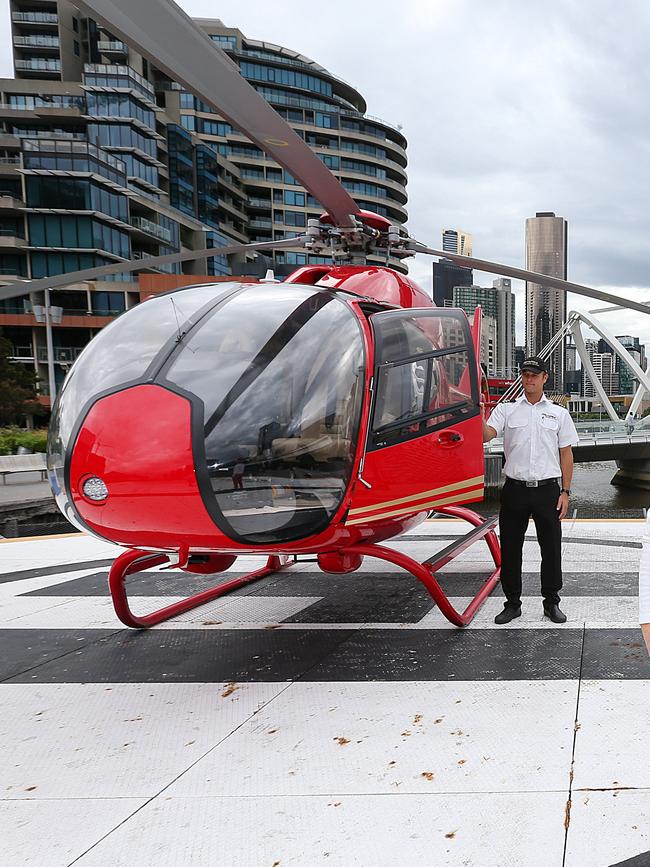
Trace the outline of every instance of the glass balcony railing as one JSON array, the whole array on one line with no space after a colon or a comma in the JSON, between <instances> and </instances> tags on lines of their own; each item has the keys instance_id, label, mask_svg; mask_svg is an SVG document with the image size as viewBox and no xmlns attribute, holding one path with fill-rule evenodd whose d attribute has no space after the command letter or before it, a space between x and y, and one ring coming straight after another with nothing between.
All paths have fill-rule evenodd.
<instances>
[{"instance_id":1,"label":"glass balcony railing","mask_svg":"<svg viewBox=\"0 0 650 867\"><path fill-rule=\"evenodd\" d=\"M13 345L10 358L33 359L34 355L33 347L30 345L25 346L14 346ZM20 310L21 313L26 311ZM10 312L4 310L2 312Z\"/></svg>"},{"instance_id":2,"label":"glass balcony railing","mask_svg":"<svg viewBox=\"0 0 650 867\"><path fill-rule=\"evenodd\" d=\"M34 47L57 48L61 47L59 37L39 35L34 35L32 36L15 36L13 40L14 44L19 47Z\"/></svg>"},{"instance_id":3,"label":"glass balcony railing","mask_svg":"<svg viewBox=\"0 0 650 867\"><path fill-rule=\"evenodd\" d=\"M151 100L155 102L155 91L153 85L130 66L107 64L84 64L84 80L86 84L100 84L105 86L122 87L133 87L138 90Z\"/></svg>"},{"instance_id":4,"label":"glass balcony railing","mask_svg":"<svg viewBox=\"0 0 650 867\"><path fill-rule=\"evenodd\" d=\"M61 64L60 60L51 60L40 58L32 58L34 59L16 60L15 63L16 70L34 71L61 72Z\"/></svg>"},{"instance_id":5,"label":"glass balcony railing","mask_svg":"<svg viewBox=\"0 0 650 867\"><path fill-rule=\"evenodd\" d=\"M53 139L34 140L23 139L23 151L30 153L41 153L71 155L85 155L99 162L104 163L120 173L124 174L126 170L125 163L103 149L88 142L78 141L64 141Z\"/></svg>"},{"instance_id":6,"label":"glass balcony railing","mask_svg":"<svg viewBox=\"0 0 650 867\"><path fill-rule=\"evenodd\" d=\"M72 363L81 353L84 347L54 347L54 361L58 363ZM47 350L45 347L39 347L37 351L37 360L42 363L47 363L48 359Z\"/></svg>"},{"instance_id":7,"label":"glass balcony railing","mask_svg":"<svg viewBox=\"0 0 650 867\"><path fill-rule=\"evenodd\" d=\"M105 53L117 52L122 53L127 53L128 49L126 43L119 41L98 41L97 46L98 51Z\"/></svg>"},{"instance_id":8,"label":"glass balcony railing","mask_svg":"<svg viewBox=\"0 0 650 867\"><path fill-rule=\"evenodd\" d=\"M167 243L171 243L171 231L164 227L160 226L152 221L142 217L133 216L130 221L132 226L150 234Z\"/></svg>"},{"instance_id":9,"label":"glass balcony railing","mask_svg":"<svg viewBox=\"0 0 650 867\"><path fill-rule=\"evenodd\" d=\"M12 19L14 22L21 23L50 24L54 25L58 24L58 15L54 13L32 12L12 12Z\"/></svg>"}]
</instances>

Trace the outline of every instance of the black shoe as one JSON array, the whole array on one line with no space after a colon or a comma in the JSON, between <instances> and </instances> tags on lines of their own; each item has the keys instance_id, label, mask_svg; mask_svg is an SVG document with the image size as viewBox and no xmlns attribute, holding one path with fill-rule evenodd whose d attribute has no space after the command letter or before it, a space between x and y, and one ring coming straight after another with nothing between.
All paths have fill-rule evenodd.
<instances>
[{"instance_id":1,"label":"black shoe","mask_svg":"<svg viewBox=\"0 0 650 867\"><path fill-rule=\"evenodd\" d=\"M557 603L551 604L544 604L544 616L549 618L554 623L562 624L566 622L567 617L560 609Z\"/></svg>"},{"instance_id":2,"label":"black shoe","mask_svg":"<svg viewBox=\"0 0 650 867\"><path fill-rule=\"evenodd\" d=\"M521 605L514 606L506 604L502 612L496 616L494 620L495 624L500 625L506 624L516 618L521 616Z\"/></svg>"}]
</instances>

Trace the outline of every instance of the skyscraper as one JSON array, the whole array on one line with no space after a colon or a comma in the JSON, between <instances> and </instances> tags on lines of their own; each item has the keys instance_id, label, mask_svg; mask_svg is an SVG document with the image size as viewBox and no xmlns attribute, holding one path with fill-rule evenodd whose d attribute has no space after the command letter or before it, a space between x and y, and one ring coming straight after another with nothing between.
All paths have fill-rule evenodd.
<instances>
[{"instance_id":1,"label":"skyscraper","mask_svg":"<svg viewBox=\"0 0 650 867\"><path fill-rule=\"evenodd\" d=\"M433 300L437 307L453 306L453 290L455 286L471 286L473 282L473 271L468 268L461 267L446 259L441 259L433 264Z\"/></svg>"},{"instance_id":2,"label":"skyscraper","mask_svg":"<svg viewBox=\"0 0 650 867\"><path fill-rule=\"evenodd\" d=\"M526 269L561 279L567 278L567 221L562 217L558 217L552 212L538 212L535 217L526 219ZM566 321L566 293L543 284L526 282L526 348L529 355L537 355ZM564 345L562 344L552 355L549 361L549 390L559 390L563 389L564 369Z\"/></svg>"},{"instance_id":3,"label":"skyscraper","mask_svg":"<svg viewBox=\"0 0 650 867\"><path fill-rule=\"evenodd\" d=\"M494 281L493 287L467 286L455 286L453 290L453 306L462 308L471 316L478 305L481 307L484 315L492 320L494 325L494 344L488 368L489 375L509 378L514 375L515 309L515 300L511 288L511 281L505 277Z\"/></svg>"},{"instance_id":4,"label":"skyscraper","mask_svg":"<svg viewBox=\"0 0 650 867\"><path fill-rule=\"evenodd\" d=\"M442 233L442 248L444 252L454 253L461 255L472 256L472 235L459 229L445 229Z\"/></svg>"},{"instance_id":5,"label":"skyscraper","mask_svg":"<svg viewBox=\"0 0 650 867\"><path fill-rule=\"evenodd\" d=\"M595 397L595 392L593 384L586 372L584 365L582 367L582 393L584 397ZM595 355L598 354L598 341L596 340L587 338L584 342L587 355L593 365Z\"/></svg>"},{"instance_id":6,"label":"skyscraper","mask_svg":"<svg viewBox=\"0 0 650 867\"><path fill-rule=\"evenodd\" d=\"M515 377L517 373L515 366L515 298L509 278L498 278L493 281L493 286L497 291L497 331L498 335L497 346L497 373L505 378Z\"/></svg>"}]
</instances>

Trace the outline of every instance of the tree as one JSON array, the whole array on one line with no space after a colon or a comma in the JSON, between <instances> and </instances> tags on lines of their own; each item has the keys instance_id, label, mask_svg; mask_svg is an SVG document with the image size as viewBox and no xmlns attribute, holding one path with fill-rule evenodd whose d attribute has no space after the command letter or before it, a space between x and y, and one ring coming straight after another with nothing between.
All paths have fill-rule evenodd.
<instances>
[{"instance_id":1,"label":"tree","mask_svg":"<svg viewBox=\"0 0 650 867\"><path fill-rule=\"evenodd\" d=\"M0 335L0 427L19 423L25 415L41 415L45 411L37 399L37 376L34 370L21 363L16 363L9 360L13 349L10 341Z\"/></svg>"}]
</instances>

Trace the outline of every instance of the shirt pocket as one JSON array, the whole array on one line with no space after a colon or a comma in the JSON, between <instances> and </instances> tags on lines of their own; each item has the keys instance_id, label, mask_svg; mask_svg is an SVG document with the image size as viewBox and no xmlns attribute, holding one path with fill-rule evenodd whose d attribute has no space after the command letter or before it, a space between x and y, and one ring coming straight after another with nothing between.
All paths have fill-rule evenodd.
<instances>
[{"instance_id":1,"label":"shirt pocket","mask_svg":"<svg viewBox=\"0 0 650 867\"><path fill-rule=\"evenodd\" d=\"M523 414L519 414L515 413L508 418L507 422L506 427L511 430L515 430L523 428L528 425L529 421L528 416Z\"/></svg>"},{"instance_id":2,"label":"shirt pocket","mask_svg":"<svg viewBox=\"0 0 650 867\"><path fill-rule=\"evenodd\" d=\"M540 423L543 428L547 430L554 431L559 431L559 420L555 417L548 415L542 415L540 418Z\"/></svg>"}]
</instances>

